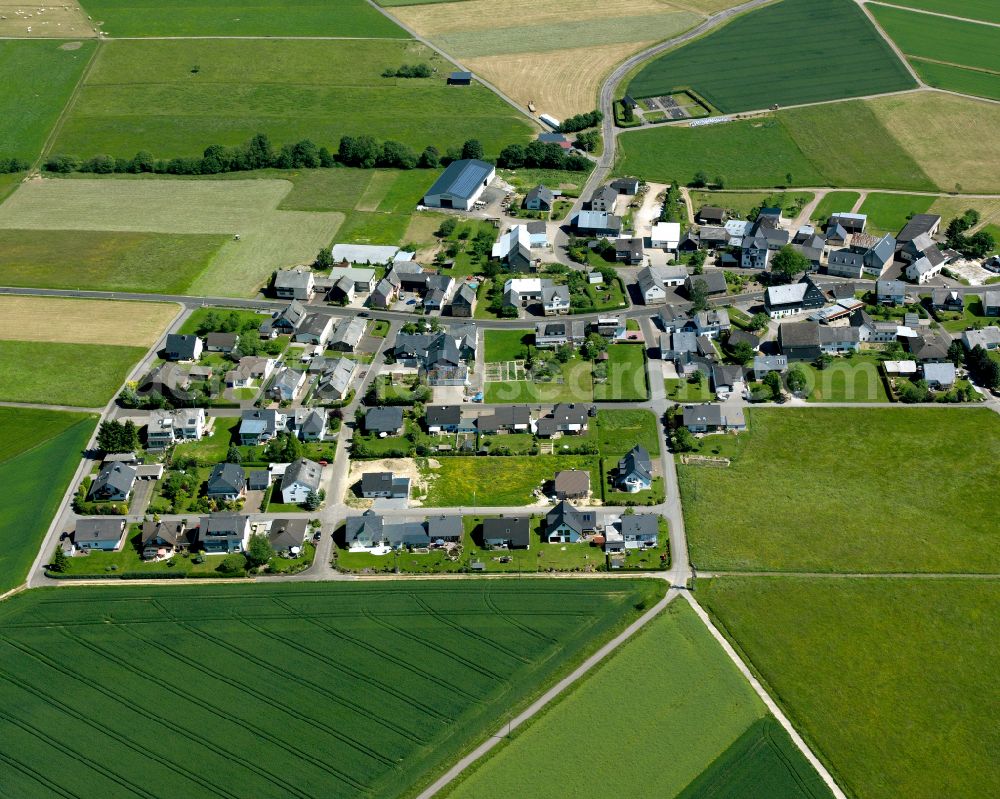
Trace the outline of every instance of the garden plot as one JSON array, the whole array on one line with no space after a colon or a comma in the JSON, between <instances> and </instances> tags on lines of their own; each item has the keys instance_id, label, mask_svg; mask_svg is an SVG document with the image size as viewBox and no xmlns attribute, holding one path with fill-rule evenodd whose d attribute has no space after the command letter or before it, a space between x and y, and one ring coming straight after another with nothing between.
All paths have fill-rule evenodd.
<instances>
[{"instance_id":1,"label":"garden plot","mask_svg":"<svg viewBox=\"0 0 1000 799\"><path fill-rule=\"evenodd\" d=\"M0 228L30 230L92 230L230 234L234 238L223 246L202 275L190 287L191 293L252 297L275 269L299 264L312 259L320 248L329 244L344 218L342 213L275 210L293 184L283 180L80 180L36 180L25 184L0 206Z\"/></svg>"},{"instance_id":2,"label":"garden plot","mask_svg":"<svg viewBox=\"0 0 1000 799\"><path fill-rule=\"evenodd\" d=\"M523 381L529 379L523 361L509 361L497 363L488 363L484 365L484 378L486 382L504 382Z\"/></svg>"}]
</instances>

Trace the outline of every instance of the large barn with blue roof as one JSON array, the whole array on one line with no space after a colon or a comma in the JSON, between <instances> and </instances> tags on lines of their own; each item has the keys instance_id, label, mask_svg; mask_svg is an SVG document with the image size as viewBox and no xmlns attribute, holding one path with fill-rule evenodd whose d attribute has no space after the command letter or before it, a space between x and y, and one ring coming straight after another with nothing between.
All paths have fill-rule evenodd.
<instances>
[{"instance_id":1,"label":"large barn with blue roof","mask_svg":"<svg viewBox=\"0 0 1000 799\"><path fill-rule=\"evenodd\" d=\"M423 205L428 207L470 210L495 176L495 169L493 165L480 160L460 160L450 163L423 198Z\"/></svg>"}]
</instances>

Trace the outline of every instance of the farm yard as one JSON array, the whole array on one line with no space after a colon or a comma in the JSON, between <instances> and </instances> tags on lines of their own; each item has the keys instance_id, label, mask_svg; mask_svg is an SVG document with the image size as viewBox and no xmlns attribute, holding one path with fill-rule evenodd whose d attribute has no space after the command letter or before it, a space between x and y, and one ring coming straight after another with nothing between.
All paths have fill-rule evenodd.
<instances>
[{"instance_id":1,"label":"farm yard","mask_svg":"<svg viewBox=\"0 0 1000 799\"><path fill-rule=\"evenodd\" d=\"M875 578L719 577L698 582L697 597L783 706L798 730L830 768L847 795L872 799L972 797L990 795L997 780L996 750L1000 743L995 716L997 693L994 679L1000 588L995 580Z\"/></svg>"},{"instance_id":2,"label":"farm yard","mask_svg":"<svg viewBox=\"0 0 1000 799\"><path fill-rule=\"evenodd\" d=\"M727 469L709 469L693 465L677 465L692 561L701 570L795 570L825 572L997 572L997 554L990 545L996 526L992 507L982 501L981 486L999 478L1000 424L989 410L970 409L814 409L748 410L748 431L734 438L733 463ZM934 490L910 490L923 482L934 485Z\"/></svg>"},{"instance_id":3,"label":"farm yard","mask_svg":"<svg viewBox=\"0 0 1000 799\"><path fill-rule=\"evenodd\" d=\"M49 132L72 93L85 67L94 54L95 42L67 43L45 40L0 40L0 74L3 78L3 87L0 91L0 158L16 157L31 161L39 155ZM6 23L0 21L0 36ZM25 35L21 32L5 35Z\"/></svg>"},{"instance_id":4,"label":"farm yard","mask_svg":"<svg viewBox=\"0 0 1000 799\"><path fill-rule=\"evenodd\" d=\"M515 795L527 797L573 796L602 799L612 794L638 796L706 796L714 794L684 792L706 771L715 772L714 762L751 734L760 737L759 727L771 720L766 709L684 600L675 598L659 616L540 716L518 730L510 741L472 769L448 796L454 799L498 799ZM779 728L774 737L787 759L774 758L763 762L758 753L749 758L767 784L785 788L767 796L788 799L829 797L818 777ZM594 758L583 769L575 757L552 757L552 752L570 752L583 739L615 742L615 757ZM622 675L640 672L650 691L637 691L634 683Z\"/></svg>"},{"instance_id":5,"label":"farm yard","mask_svg":"<svg viewBox=\"0 0 1000 799\"><path fill-rule=\"evenodd\" d=\"M52 151L86 157L104 153L127 158L144 149L158 158L200 155L209 144L238 145L262 131L278 146L308 138L335 151L342 135L371 135L380 140L396 140L419 151L432 144L442 151L476 137L493 156L506 144L527 141L530 128L526 120L483 86L474 86L458 92L445 84L444 73L452 66L423 45L412 41L375 41L191 39L104 41L52 146ZM425 63L439 73L429 78L383 78L384 69L414 62Z\"/></svg>"},{"instance_id":6,"label":"farm yard","mask_svg":"<svg viewBox=\"0 0 1000 799\"><path fill-rule=\"evenodd\" d=\"M1000 30L994 25L982 24L915 12L901 8L872 4L869 9L879 23L925 80L940 88L961 91L982 89L985 97L996 97L1000 89ZM953 7L952 12L965 17L964 8L957 11Z\"/></svg>"},{"instance_id":7,"label":"farm yard","mask_svg":"<svg viewBox=\"0 0 1000 799\"><path fill-rule=\"evenodd\" d=\"M0 482L7 497L17 498L22 501L5 501L0 508L0 595L20 584L26 576L52 518L72 477L96 424L96 417L86 414L3 407L0 411Z\"/></svg>"},{"instance_id":8,"label":"farm yard","mask_svg":"<svg viewBox=\"0 0 1000 799\"><path fill-rule=\"evenodd\" d=\"M406 38L407 34L390 20L362 0L340 0L334 5L314 0L268 0L250 5L232 0L171 0L163 2L137 4L123 0L83 0L84 7L100 24L101 32L114 37L179 36L299 36Z\"/></svg>"},{"instance_id":9,"label":"farm yard","mask_svg":"<svg viewBox=\"0 0 1000 799\"><path fill-rule=\"evenodd\" d=\"M179 311L175 305L33 297L0 296L0 400L102 408L120 387L127 375Z\"/></svg>"},{"instance_id":10,"label":"farm yard","mask_svg":"<svg viewBox=\"0 0 1000 799\"><path fill-rule=\"evenodd\" d=\"M724 0L707 3L668 3L655 0L610 0L599 5L584 0L571 0L554 7L523 0L466 0L460 3L387 3L393 15L524 106L532 101L538 110L560 118L594 109L599 83L625 57L697 25L708 13L737 3Z\"/></svg>"},{"instance_id":11,"label":"farm yard","mask_svg":"<svg viewBox=\"0 0 1000 799\"><path fill-rule=\"evenodd\" d=\"M226 239L206 269L188 284L188 293L212 296L254 296L275 268L292 266L312 260L320 248L330 243L344 217L340 212L308 212L275 210L292 186L287 180L117 180L83 179L33 181L24 185L0 206L0 229L48 231L65 230L226 235ZM161 286L175 276L162 272L156 276ZM117 268L110 262L108 272Z\"/></svg>"},{"instance_id":12,"label":"farm yard","mask_svg":"<svg viewBox=\"0 0 1000 799\"><path fill-rule=\"evenodd\" d=\"M912 89L915 82L859 8L852 0L786 0L747 14L693 42L664 55L646 65L628 84L628 94L636 98L664 95L691 88L723 114L768 108L775 104L790 105ZM738 51L741 58L735 59L726 55ZM830 74L837 74L837 80L831 81Z\"/></svg>"},{"instance_id":13,"label":"farm yard","mask_svg":"<svg viewBox=\"0 0 1000 799\"><path fill-rule=\"evenodd\" d=\"M45 763L45 790L64 785L91 795L124 796L141 792L137 775L164 795L221 794L233 796L399 796L420 785L493 728L502 712L511 712L637 613L633 608L655 602L663 587L651 581L532 583L315 584L311 585L77 588L70 603L58 592L34 592L5 603L0 614L5 680L2 684L4 757L14 764L5 777L9 791L25 796L38 793L40 772L30 765ZM79 672L100 672L105 679L80 682ZM81 739L100 744L84 758Z\"/></svg>"},{"instance_id":14,"label":"farm yard","mask_svg":"<svg viewBox=\"0 0 1000 799\"><path fill-rule=\"evenodd\" d=\"M991 133L1000 122L1000 107L994 104L932 92L919 93L793 109L704 128L662 126L625 132L619 139L622 151L616 170L617 174L642 174L647 180L668 182L675 177L687 183L699 171L722 177L728 189L820 185L900 190L993 193L1000 184L1000 144ZM828 158L831 151L842 153L841 159Z\"/></svg>"}]
</instances>

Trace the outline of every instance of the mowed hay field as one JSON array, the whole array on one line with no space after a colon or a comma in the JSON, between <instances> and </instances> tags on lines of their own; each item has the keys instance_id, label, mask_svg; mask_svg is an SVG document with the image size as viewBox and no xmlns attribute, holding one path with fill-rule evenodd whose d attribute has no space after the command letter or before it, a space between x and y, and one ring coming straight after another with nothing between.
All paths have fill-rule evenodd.
<instances>
[{"instance_id":1,"label":"mowed hay field","mask_svg":"<svg viewBox=\"0 0 1000 799\"><path fill-rule=\"evenodd\" d=\"M177 306L168 304L67 299L61 298L4 296L0 300L0 400L95 408L104 406L119 388L132 368L158 339L178 311Z\"/></svg>"},{"instance_id":2,"label":"mowed hay field","mask_svg":"<svg viewBox=\"0 0 1000 799\"><path fill-rule=\"evenodd\" d=\"M47 40L0 40L0 77L3 81L3 87L0 91L0 158L18 157L30 161L38 156L49 133L67 102L86 65L93 55L96 44L92 42L65 43Z\"/></svg>"},{"instance_id":3,"label":"mowed hay field","mask_svg":"<svg viewBox=\"0 0 1000 799\"><path fill-rule=\"evenodd\" d=\"M142 786L155 785L157 796L298 797L395 797L412 792L493 730L503 713L510 713L636 614L634 607L655 603L664 589L653 581L573 581L513 582L269 585L77 588L71 598L60 591L34 591L16 598L0 608L0 633L4 679L0 683L0 753L7 765L4 788L14 796L33 796L55 791L112 798L148 794ZM101 673L102 679L80 681L79 673Z\"/></svg>"},{"instance_id":4,"label":"mowed hay field","mask_svg":"<svg viewBox=\"0 0 1000 799\"><path fill-rule=\"evenodd\" d=\"M677 796L746 734L768 716L764 706L686 601L677 598L654 620L542 714L517 731L512 740L476 766L448 796L454 799L504 799L515 795L529 799L558 796L604 799L617 796ZM590 758L585 766L571 755L584 741L611 747L614 756ZM797 767L815 782L819 778L795 749L788 764L779 762L770 769L776 777ZM825 792L780 793L781 798L830 796ZM624 675L642 673L642 690ZM554 750L568 756L553 757Z\"/></svg>"},{"instance_id":5,"label":"mowed hay field","mask_svg":"<svg viewBox=\"0 0 1000 799\"><path fill-rule=\"evenodd\" d=\"M774 104L788 105L903 90L915 87L915 81L853 0L786 0L747 14L696 41L670 52L647 65L629 82L628 93L635 98L667 94L690 87L724 113L766 108Z\"/></svg>"},{"instance_id":6,"label":"mowed hay field","mask_svg":"<svg viewBox=\"0 0 1000 799\"><path fill-rule=\"evenodd\" d=\"M236 145L263 131L277 146L307 138L334 151L343 135L368 135L402 142L418 150L433 144L442 151L472 138L480 138L488 154L496 154L505 144L527 141L531 127L518 113L485 87L448 88L444 75L454 67L424 45L413 41L279 40L202 39L103 41L93 69L89 72L52 148L54 152L87 156L104 153L128 158L143 149L160 158L199 156L211 144ZM439 72L426 79L383 78L385 68L424 62Z\"/></svg>"},{"instance_id":7,"label":"mowed hay field","mask_svg":"<svg viewBox=\"0 0 1000 799\"><path fill-rule=\"evenodd\" d=\"M160 36L308 36L407 38L408 34L363 0L266 0L252 4L231 0L161 0L136 3L125 0L82 0L86 9L100 25L102 32L115 37Z\"/></svg>"},{"instance_id":8,"label":"mowed hay field","mask_svg":"<svg viewBox=\"0 0 1000 799\"><path fill-rule=\"evenodd\" d=\"M930 799L993 796L1000 781L1000 728L995 724L1000 697L995 676L1000 614L1000 583L994 580L721 577L698 583L697 596L749 662L848 795L870 799Z\"/></svg>"},{"instance_id":9,"label":"mowed hay field","mask_svg":"<svg viewBox=\"0 0 1000 799\"><path fill-rule=\"evenodd\" d=\"M721 3L708 2L665 3L660 0L610 0L599 4L583 0L571 0L554 6L523 0L465 0L461 2L393 5L392 14L461 61L463 65L523 105L533 102L539 113L546 112L559 118L594 109L599 84L614 67L629 55L693 27Z\"/></svg>"},{"instance_id":10,"label":"mowed hay field","mask_svg":"<svg viewBox=\"0 0 1000 799\"><path fill-rule=\"evenodd\" d=\"M699 569L846 572L1000 572L997 539L996 509L985 488L1000 479L1000 418L986 409L813 409L749 410L747 433L739 435L732 465L725 469L678 465L678 472L692 561ZM917 490L920 485L934 486L934 490Z\"/></svg>"},{"instance_id":11,"label":"mowed hay field","mask_svg":"<svg viewBox=\"0 0 1000 799\"><path fill-rule=\"evenodd\" d=\"M0 36L48 38L96 37L94 26L77 2L62 0L57 4L49 4L35 0L27 4L19 4L6 0L0 3Z\"/></svg>"},{"instance_id":12,"label":"mowed hay field","mask_svg":"<svg viewBox=\"0 0 1000 799\"><path fill-rule=\"evenodd\" d=\"M77 466L96 424L97 418L87 414L0 407L0 484L4 487L0 502L0 594L20 584L25 578L43 537Z\"/></svg>"},{"instance_id":13,"label":"mowed hay field","mask_svg":"<svg viewBox=\"0 0 1000 799\"><path fill-rule=\"evenodd\" d=\"M621 174L639 174L648 180L668 182L674 177L689 182L700 169L711 177L722 175L728 188L820 185L926 191L952 191L989 194L1000 193L1000 137L993 135L1000 124L1000 105L928 91L896 96L794 109L705 128L667 127L629 131L619 137L622 153L616 169Z\"/></svg>"},{"instance_id":14,"label":"mowed hay field","mask_svg":"<svg viewBox=\"0 0 1000 799\"><path fill-rule=\"evenodd\" d=\"M26 231L68 230L222 235L226 236L207 268L187 281L186 292L209 296L253 296L276 268L298 265L313 259L320 248L329 245L345 216L339 212L278 211L277 206L293 187L287 180L169 180L76 179L72 180L39 180L24 184L0 206L0 229ZM169 260L149 266L154 273L146 291L165 291L177 275L168 270ZM118 267L109 261L106 274L114 274Z\"/></svg>"}]
</instances>

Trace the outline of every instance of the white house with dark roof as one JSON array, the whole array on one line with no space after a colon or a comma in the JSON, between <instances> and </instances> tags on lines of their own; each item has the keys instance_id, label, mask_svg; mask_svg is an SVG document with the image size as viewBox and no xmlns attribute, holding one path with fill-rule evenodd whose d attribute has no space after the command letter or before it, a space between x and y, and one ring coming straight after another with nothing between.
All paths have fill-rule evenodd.
<instances>
[{"instance_id":1,"label":"white house with dark roof","mask_svg":"<svg viewBox=\"0 0 1000 799\"><path fill-rule=\"evenodd\" d=\"M292 269L281 269L276 272L273 284L274 293L279 298L286 299L309 300L315 288L315 277L310 269L299 267Z\"/></svg>"},{"instance_id":2,"label":"white house with dark roof","mask_svg":"<svg viewBox=\"0 0 1000 799\"><path fill-rule=\"evenodd\" d=\"M306 501L310 493L319 491L321 483L323 467L318 463L305 458L301 458L287 466L281 480L280 490L283 504L300 504Z\"/></svg>"},{"instance_id":3,"label":"white house with dark roof","mask_svg":"<svg viewBox=\"0 0 1000 799\"><path fill-rule=\"evenodd\" d=\"M616 477L616 484L620 490L630 493L636 493L640 491L650 489L652 485L652 464L648 451L640 445L636 445L618 461Z\"/></svg>"},{"instance_id":4,"label":"white house with dark roof","mask_svg":"<svg viewBox=\"0 0 1000 799\"><path fill-rule=\"evenodd\" d=\"M104 516L93 518L84 518L78 519L73 536L73 542L76 549L87 550L115 551L121 548L125 538L126 520L121 517Z\"/></svg>"}]
</instances>

